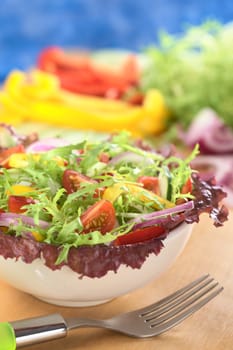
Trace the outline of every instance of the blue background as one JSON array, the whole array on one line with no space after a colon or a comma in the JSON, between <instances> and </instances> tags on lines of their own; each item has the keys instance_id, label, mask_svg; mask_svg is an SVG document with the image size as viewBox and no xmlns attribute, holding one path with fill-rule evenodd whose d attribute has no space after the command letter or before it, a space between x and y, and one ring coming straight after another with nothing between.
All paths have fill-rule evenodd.
<instances>
[{"instance_id":1,"label":"blue background","mask_svg":"<svg viewBox=\"0 0 233 350\"><path fill-rule=\"evenodd\" d=\"M185 24L199 24L208 19L216 19L223 23L233 20L233 0L200 0L196 1L188 0L1 0L0 9L0 79L1 81L12 68L24 69L32 65L39 51L44 47L50 45L60 45L64 47L84 47L92 49L105 48L124 48L138 51L150 44L156 42L156 34L159 29L164 29L170 32L181 32Z\"/></svg>"}]
</instances>

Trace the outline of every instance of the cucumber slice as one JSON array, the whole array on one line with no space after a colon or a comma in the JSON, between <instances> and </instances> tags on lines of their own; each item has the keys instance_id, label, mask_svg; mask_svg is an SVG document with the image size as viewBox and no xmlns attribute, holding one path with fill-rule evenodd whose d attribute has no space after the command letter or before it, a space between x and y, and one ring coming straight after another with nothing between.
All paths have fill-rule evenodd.
<instances>
[{"instance_id":1,"label":"cucumber slice","mask_svg":"<svg viewBox=\"0 0 233 350\"><path fill-rule=\"evenodd\" d=\"M168 200L171 200L172 193L172 189L171 180L172 179L171 174L168 168L163 168L163 169L160 173L158 178L159 180L159 185L160 193L161 197L162 197Z\"/></svg>"}]
</instances>

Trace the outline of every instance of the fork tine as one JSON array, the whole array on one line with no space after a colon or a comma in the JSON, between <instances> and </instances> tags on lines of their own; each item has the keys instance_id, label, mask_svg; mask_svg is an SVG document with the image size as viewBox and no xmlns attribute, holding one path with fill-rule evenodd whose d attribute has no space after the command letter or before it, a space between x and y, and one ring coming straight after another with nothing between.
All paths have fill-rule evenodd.
<instances>
[{"instance_id":1,"label":"fork tine","mask_svg":"<svg viewBox=\"0 0 233 350\"><path fill-rule=\"evenodd\" d=\"M139 315L143 317L149 313L151 313L153 309L161 307L172 301L178 297L184 294L208 278L209 278L209 274L207 274L200 277L186 286L180 289L166 297L154 303L147 307L137 310L137 311L141 314Z\"/></svg>"},{"instance_id":2,"label":"fork tine","mask_svg":"<svg viewBox=\"0 0 233 350\"><path fill-rule=\"evenodd\" d=\"M152 318L148 319L148 320L152 319L161 315L168 312L168 311L173 309L174 311L174 307L184 303L184 301L189 299L192 296L199 292L207 286L212 282L215 280L212 278L207 278L207 279L203 281L196 286L192 288L176 298L171 301L168 302L164 305L158 308L155 308L150 311L152 312L147 312L147 316Z\"/></svg>"},{"instance_id":3,"label":"fork tine","mask_svg":"<svg viewBox=\"0 0 233 350\"><path fill-rule=\"evenodd\" d=\"M183 302L183 300L182 300L177 304L178 306L175 305L170 312L163 312L164 316L158 317L153 315L150 319L145 319L145 322L153 322L153 325L155 325L163 322L175 316L182 311L188 307L193 304L213 289L219 285L217 281L215 283L211 285L206 288L205 287L201 289L198 293L192 294L190 296L187 300Z\"/></svg>"},{"instance_id":4,"label":"fork tine","mask_svg":"<svg viewBox=\"0 0 233 350\"><path fill-rule=\"evenodd\" d=\"M153 335L158 335L174 327L180 323L188 317L197 311L210 301L220 293L225 288L221 287L220 287L210 293L209 295L204 298L203 298L197 303L191 306L187 309L178 315L167 322L163 323L159 325L150 325L150 328L154 330Z\"/></svg>"}]
</instances>

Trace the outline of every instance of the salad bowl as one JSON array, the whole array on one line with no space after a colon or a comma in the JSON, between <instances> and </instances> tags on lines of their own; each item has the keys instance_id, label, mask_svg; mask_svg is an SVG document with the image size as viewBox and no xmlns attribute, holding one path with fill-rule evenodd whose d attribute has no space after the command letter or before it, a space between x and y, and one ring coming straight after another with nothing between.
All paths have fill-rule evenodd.
<instances>
[{"instance_id":1,"label":"salad bowl","mask_svg":"<svg viewBox=\"0 0 233 350\"><path fill-rule=\"evenodd\" d=\"M140 268L134 268L122 264L116 272L110 271L105 275L99 278L97 277L93 278L80 275L73 271L70 267L64 266L59 270L54 271L45 265L43 259L39 258L29 264L19 259L17 261L13 259L6 259L0 255L0 277L16 288L32 295L46 302L58 305L73 307L89 306L103 303L120 296L124 295L144 286L157 278L171 266L184 248L191 234L192 226L184 223L174 230L164 241L164 247L159 255L151 254L145 261Z\"/></svg>"},{"instance_id":2,"label":"salad bowl","mask_svg":"<svg viewBox=\"0 0 233 350\"><path fill-rule=\"evenodd\" d=\"M197 148L184 160L173 151L165 154L156 150L152 146L134 138L126 132L110 135L106 140L74 142L56 138L39 140L34 135L24 136L19 135L9 126L1 125L5 135L1 137L0 160L1 165L0 180L0 278L16 288L49 303L66 306L84 306L100 304L133 291L144 286L157 278L171 266L184 248L191 234L193 224L199 222L199 216L206 211L212 219L215 226L221 226L227 218L228 210L220 203L227 194L216 184L214 179L202 180L189 164L197 154Z\"/></svg>"}]
</instances>

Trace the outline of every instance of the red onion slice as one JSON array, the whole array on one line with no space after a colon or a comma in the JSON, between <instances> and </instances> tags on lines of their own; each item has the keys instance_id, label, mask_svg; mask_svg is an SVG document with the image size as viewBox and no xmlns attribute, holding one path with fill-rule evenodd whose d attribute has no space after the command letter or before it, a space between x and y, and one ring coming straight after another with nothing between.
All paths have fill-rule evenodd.
<instances>
[{"instance_id":1,"label":"red onion slice","mask_svg":"<svg viewBox=\"0 0 233 350\"><path fill-rule=\"evenodd\" d=\"M159 225L166 223L169 218L169 221L172 221L172 214L174 219L175 218L180 216L178 215L174 215L180 213L188 211L193 209L194 207L194 202L192 201L188 201L188 202L178 205L172 208L165 209L160 211L156 211L148 214L139 215L134 219L129 222L135 223L135 225L132 229L137 229L146 227L150 226Z\"/></svg>"},{"instance_id":2,"label":"red onion slice","mask_svg":"<svg viewBox=\"0 0 233 350\"><path fill-rule=\"evenodd\" d=\"M60 138L48 138L46 139L40 140L33 143L28 146L26 150L28 154L29 153L36 153L45 152L51 150L55 148L66 146L70 144L68 141Z\"/></svg>"},{"instance_id":3,"label":"red onion slice","mask_svg":"<svg viewBox=\"0 0 233 350\"><path fill-rule=\"evenodd\" d=\"M0 226L3 226L8 227L11 225L16 225L21 221L25 224L29 226L35 227L38 226L44 229L48 228L50 225L47 221L39 220L39 225L36 224L33 218L27 216L22 214L8 213L0 213Z\"/></svg>"},{"instance_id":4,"label":"red onion slice","mask_svg":"<svg viewBox=\"0 0 233 350\"><path fill-rule=\"evenodd\" d=\"M175 226L176 223L181 223L179 222L184 221L184 218L179 214L177 214L173 216L160 217L152 219L136 224L133 228L133 230L141 229L146 227L157 226L161 226L165 228L172 227L172 223Z\"/></svg>"}]
</instances>

